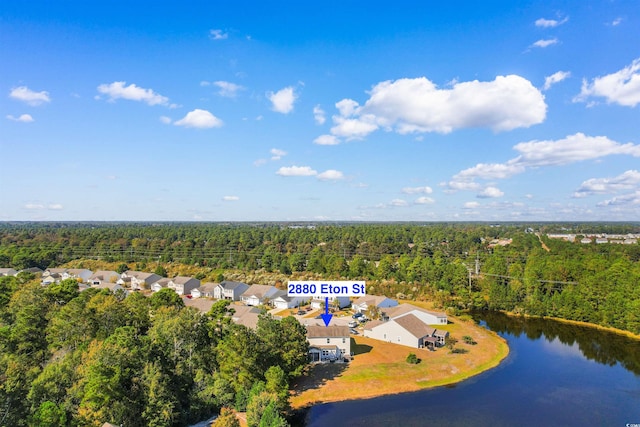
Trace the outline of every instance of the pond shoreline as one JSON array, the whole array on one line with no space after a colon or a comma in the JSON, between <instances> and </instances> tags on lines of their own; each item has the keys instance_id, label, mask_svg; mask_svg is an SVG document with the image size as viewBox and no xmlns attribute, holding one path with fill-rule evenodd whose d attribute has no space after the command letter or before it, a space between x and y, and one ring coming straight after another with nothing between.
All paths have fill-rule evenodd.
<instances>
[{"instance_id":1,"label":"pond shoreline","mask_svg":"<svg viewBox=\"0 0 640 427\"><path fill-rule=\"evenodd\" d=\"M360 336L354 338L355 345L368 349L364 352L356 355L353 361L344 367L331 369L320 365L313 367L308 379L311 384L307 389L304 379L293 386L294 390L291 401L296 420L311 407L326 403L369 399L377 397L409 393L433 388L453 385L481 374L498 366L509 355L509 347L505 339L494 332L480 326L471 321L464 321L454 318L453 322L445 328L460 341L456 347L463 349L465 353L452 355L447 348L440 348L434 352L398 345ZM417 365L406 364L406 356L410 353L415 353L423 360ZM477 341L476 345L463 344L461 338L466 335L471 336ZM314 373L321 378L314 378Z\"/></svg>"}]
</instances>

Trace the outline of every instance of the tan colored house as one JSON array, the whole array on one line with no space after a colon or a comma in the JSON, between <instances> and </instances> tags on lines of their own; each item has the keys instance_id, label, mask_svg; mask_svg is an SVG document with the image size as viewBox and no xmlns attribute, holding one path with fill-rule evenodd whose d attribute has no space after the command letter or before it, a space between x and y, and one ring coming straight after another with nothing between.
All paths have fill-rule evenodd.
<instances>
[{"instance_id":1,"label":"tan colored house","mask_svg":"<svg viewBox=\"0 0 640 427\"><path fill-rule=\"evenodd\" d=\"M150 289L152 285L162 278L159 274L136 271L128 270L123 273L117 283L124 286L128 284L131 289Z\"/></svg>"},{"instance_id":2,"label":"tan colored house","mask_svg":"<svg viewBox=\"0 0 640 427\"><path fill-rule=\"evenodd\" d=\"M268 303L271 298L275 296L277 297L278 289L273 286L253 284L241 295L240 300L244 302L247 305L252 306L256 306Z\"/></svg>"},{"instance_id":3,"label":"tan colored house","mask_svg":"<svg viewBox=\"0 0 640 427\"><path fill-rule=\"evenodd\" d=\"M326 326L322 325L309 325L307 328L307 340L309 343L309 358L311 362L321 362L342 360L343 358L351 356L351 341L348 327L335 325Z\"/></svg>"},{"instance_id":4,"label":"tan colored house","mask_svg":"<svg viewBox=\"0 0 640 427\"><path fill-rule=\"evenodd\" d=\"M190 294L193 289L200 287L200 280L191 277L181 276L177 276L172 279L168 282L167 287L172 289L179 295L185 295Z\"/></svg>"}]
</instances>

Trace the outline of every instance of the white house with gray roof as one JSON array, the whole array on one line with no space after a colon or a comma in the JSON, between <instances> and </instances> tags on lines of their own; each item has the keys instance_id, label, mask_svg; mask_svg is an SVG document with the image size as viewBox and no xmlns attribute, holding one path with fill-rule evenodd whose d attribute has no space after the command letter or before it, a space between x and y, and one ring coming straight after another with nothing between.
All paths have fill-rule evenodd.
<instances>
[{"instance_id":1,"label":"white house with gray roof","mask_svg":"<svg viewBox=\"0 0 640 427\"><path fill-rule=\"evenodd\" d=\"M249 285L242 282L227 281L225 280L213 288L213 297L218 299L222 299L234 301L239 301L243 293L249 289Z\"/></svg>"},{"instance_id":2,"label":"white house with gray roof","mask_svg":"<svg viewBox=\"0 0 640 427\"><path fill-rule=\"evenodd\" d=\"M383 319L396 319L408 314L412 314L419 318L423 322L428 325L442 325L448 323L448 316L444 313L427 310L407 303L404 303L394 307L382 309Z\"/></svg>"},{"instance_id":3,"label":"white house with gray roof","mask_svg":"<svg viewBox=\"0 0 640 427\"><path fill-rule=\"evenodd\" d=\"M0 277L7 276L13 276L17 275L18 271L12 268L0 268Z\"/></svg>"},{"instance_id":4,"label":"white house with gray roof","mask_svg":"<svg viewBox=\"0 0 640 427\"><path fill-rule=\"evenodd\" d=\"M251 306L255 306L265 304L270 301L273 296L277 297L276 293L278 292L278 289L273 286L266 285L262 285L254 284L249 287L241 296L241 300L247 305Z\"/></svg>"}]
</instances>

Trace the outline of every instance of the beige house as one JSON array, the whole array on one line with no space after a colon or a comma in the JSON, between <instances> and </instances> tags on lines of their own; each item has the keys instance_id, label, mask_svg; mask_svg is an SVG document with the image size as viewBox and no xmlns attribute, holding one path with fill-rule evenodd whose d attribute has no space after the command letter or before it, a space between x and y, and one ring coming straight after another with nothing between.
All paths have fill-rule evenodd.
<instances>
[{"instance_id":1,"label":"beige house","mask_svg":"<svg viewBox=\"0 0 640 427\"><path fill-rule=\"evenodd\" d=\"M342 360L343 358L351 356L351 341L348 327L335 325L328 326L320 325L309 325L307 328L307 340L309 343L309 358L311 362L320 362Z\"/></svg>"},{"instance_id":2,"label":"beige house","mask_svg":"<svg viewBox=\"0 0 640 427\"><path fill-rule=\"evenodd\" d=\"M428 325L414 314L409 313L402 316L386 321L377 320L369 323L365 326L363 334L366 337L414 348L421 348L428 347L433 348L444 345L448 332L438 330Z\"/></svg>"},{"instance_id":3,"label":"beige house","mask_svg":"<svg viewBox=\"0 0 640 427\"><path fill-rule=\"evenodd\" d=\"M128 270L123 273L117 283L123 285L128 285L132 289L150 289L152 285L161 279L162 277L157 274L137 271Z\"/></svg>"},{"instance_id":4,"label":"beige house","mask_svg":"<svg viewBox=\"0 0 640 427\"><path fill-rule=\"evenodd\" d=\"M89 277L87 281L89 284L97 286L103 284L116 284L120 278L120 274L114 271L98 271Z\"/></svg>"},{"instance_id":5,"label":"beige house","mask_svg":"<svg viewBox=\"0 0 640 427\"><path fill-rule=\"evenodd\" d=\"M396 300L383 296L370 295L366 295L357 299L352 303L352 307L354 311L363 313L367 311L370 306L375 306L381 309L398 306L398 302Z\"/></svg>"},{"instance_id":6,"label":"beige house","mask_svg":"<svg viewBox=\"0 0 640 427\"><path fill-rule=\"evenodd\" d=\"M256 306L268 303L273 297L277 297L278 289L273 286L253 284L241 295L240 300L247 305L252 306Z\"/></svg>"},{"instance_id":7,"label":"beige house","mask_svg":"<svg viewBox=\"0 0 640 427\"><path fill-rule=\"evenodd\" d=\"M200 287L200 280L194 278L183 276L177 276L172 279L167 283L167 287L172 289L179 295L185 295L190 294L193 289Z\"/></svg>"}]
</instances>

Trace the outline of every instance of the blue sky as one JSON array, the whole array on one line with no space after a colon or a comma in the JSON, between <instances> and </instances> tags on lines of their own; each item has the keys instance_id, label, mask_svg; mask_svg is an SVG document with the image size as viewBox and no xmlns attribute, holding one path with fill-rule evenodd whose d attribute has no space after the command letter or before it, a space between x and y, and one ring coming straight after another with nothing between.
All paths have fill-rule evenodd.
<instances>
[{"instance_id":1,"label":"blue sky","mask_svg":"<svg viewBox=\"0 0 640 427\"><path fill-rule=\"evenodd\" d=\"M635 1L349 2L156 2L152 8L147 2L4 2L0 13L0 220L267 221L291 220L424 221L636 221L640 219L640 8Z\"/></svg>"}]
</instances>

